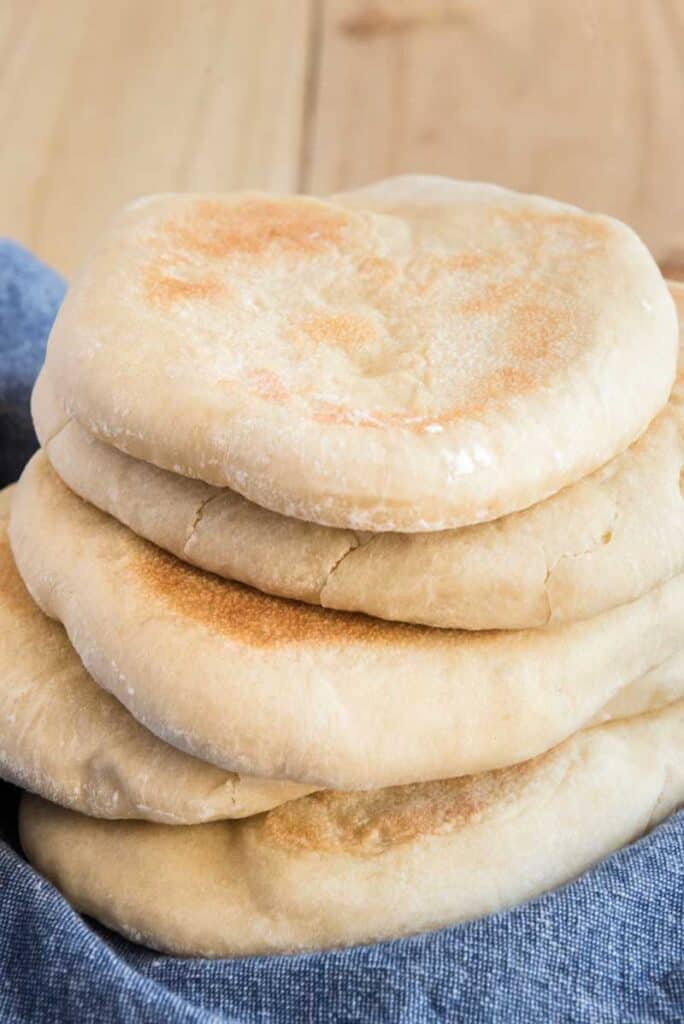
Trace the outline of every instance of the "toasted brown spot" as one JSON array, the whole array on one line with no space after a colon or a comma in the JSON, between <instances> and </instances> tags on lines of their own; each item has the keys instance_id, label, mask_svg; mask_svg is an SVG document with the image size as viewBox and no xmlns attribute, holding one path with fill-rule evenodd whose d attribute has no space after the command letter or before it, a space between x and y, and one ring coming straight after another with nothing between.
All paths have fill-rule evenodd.
<instances>
[{"instance_id":1,"label":"toasted brown spot","mask_svg":"<svg viewBox=\"0 0 684 1024\"><path fill-rule=\"evenodd\" d=\"M348 408L338 404L318 400L314 402L311 417L313 421L323 424L358 425L365 427L379 428L387 426L383 419L370 421L367 416L359 425L358 420ZM387 414L382 413L383 417Z\"/></svg>"},{"instance_id":2,"label":"toasted brown spot","mask_svg":"<svg viewBox=\"0 0 684 1024\"><path fill-rule=\"evenodd\" d=\"M519 294L524 284L519 278L500 284L493 284L483 290L476 296L462 303L459 308L459 313L465 317L489 315L496 313L504 303L514 300Z\"/></svg>"},{"instance_id":3,"label":"toasted brown spot","mask_svg":"<svg viewBox=\"0 0 684 1024\"><path fill-rule=\"evenodd\" d=\"M506 366L488 376L476 390L467 407L467 413L472 414L497 401L513 395L523 393L534 385L534 377L520 366Z\"/></svg>"},{"instance_id":4,"label":"toasted brown spot","mask_svg":"<svg viewBox=\"0 0 684 1024\"><path fill-rule=\"evenodd\" d=\"M586 213L550 213L542 210L526 208L509 208L499 207L494 214L499 219L517 227L532 229L540 240L551 240L565 235L574 240L578 237L595 242L605 242L612 234L612 228L608 222Z\"/></svg>"},{"instance_id":5,"label":"toasted brown spot","mask_svg":"<svg viewBox=\"0 0 684 1024\"><path fill-rule=\"evenodd\" d=\"M247 380L250 391L263 399L278 403L282 403L290 397L290 393L277 375L266 368L259 368L248 372Z\"/></svg>"},{"instance_id":6,"label":"toasted brown spot","mask_svg":"<svg viewBox=\"0 0 684 1024\"><path fill-rule=\"evenodd\" d=\"M478 248L459 251L447 256L430 252L422 252L410 259L406 265L401 279L396 283L402 294L414 292L419 296L424 296L432 290L442 285L449 289L453 284L454 274L471 275L477 275L490 270L497 266L506 265L506 252L500 249L484 249Z\"/></svg>"},{"instance_id":7,"label":"toasted brown spot","mask_svg":"<svg viewBox=\"0 0 684 1024\"><path fill-rule=\"evenodd\" d=\"M542 764L555 756L555 750L513 767L447 780L393 787L374 791L344 793L331 791L322 791L280 806L267 814L264 821L264 837L272 843L289 849L366 856L377 855L396 845L420 838L448 834L486 817L493 808L513 801L539 770Z\"/></svg>"},{"instance_id":8,"label":"toasted brown spot","mask_svg":"<svg viewBox=\"0 0 684 1024\"><path fill-rule=\"evenodd\" d=\"M352 351L375 340L377 335L376 329L370 319L352 314L326 314L320 313L305 318L301 323L301 328L310 339L317 343L324 343Z\"/></svg>"},{"instance_id":9,"label":"toasted brown spot","mask_svg":"<svg viewBox=\"0 0 684 1024\"><path fill-rule=\"evenodd\" d=\"M275 249L292 255L311 256L339 242L350 218L345 212L328 207L324 204L298 198L284 200L256 198L234 203L205 200L195 203L190 214L166 223L163 237L169 241L174 249L199 254L206 258L223 260L234 254L258 256Z\"/></svg>"},{"instance_id":10,"label":"toasted brown spot","mask_svg":"<svg viewBox=\"0 0 684 1024\"><path fill-rule=\"evenodd\" d=\"M420 252L407 262L401 279L397 281L398 293L395 289L395 295L399 298L401 294L407 294L414 293L419 296L424 296L434 288L436 284L445 278L446 265L444 258L433 253Z\"/></svg>"},{"instance_id":11,"label":"toasted brown spot","mask_svg":"<svg viewBox=\"0 0 684 1024\"><path fill-rule=\"evenodd\" d=\"M395 279L397 275L397 267L392 261L381 257L367 257L361 261L358 267L358 274L372 284L373 287L380 288L385 286Z\"/></svg>"},{"instance_id":12,"label":"toasted brown spot","mask_svg":"<svg viewBox=\"0 0 684 1024\"><path fill-rule=\"evenodd\" d=\"M8 611L17 619L37 619L44 618L43 614L31 598L16 568L6 532L6 524L0 520L0 607Z\"/></svg>"},{"instance_id":13,"label":"toasted brown spot","mask_svg":"<svg viewBox=\"0 0 684 1024\"><path fill-rule=\"evenodd\" d=\"M351 643L374 645L433 645L439 641L431 628L382 621L362 615L335 611L263 594L244 585L223 579L190 566L145 542L141 542L142 553L136 557L133 571L135 577L146 592L161 600L170 612L191 620L240 643L256 647L272 647L286 644L329 645Z\"/></svg>"},{"instance_id":14,"label":"toasted brown spot","mask_svg":"<svg viewBox=\"0 0 684 1024\"><path fill-rule=\"evenodd\" d=\"M550 365L555 362L553 348L558 345L558 357L562 356L562 342L568 335L572 327L572 319L568 310L560 307L555 308L538 302L529 302L518 307L513 314L514 332L512 336L512 353L519 359L529 362L542 362Z\"/></svg>"},{"instance_id":15,"label":"toasted brown spot","mask_svg":"<svg viewBox=\"0 0 684 1024\"><path fill-rule=\"evenodd\" d=\"M533 389L541 379L547 378L566 363L574 350L575 340L583 330L589 330L585 317L561 304L553 306L531 299L523 302L524 295L535 293L518 280L488 290L487 294L470 300L459 309L471 317L496 313L497 307L510 301L511 305L507 312L507 336L499 351L500 364L472 380L466 399L454 404L441 412L422 415L406 411L368 410L363 416L345 406L324 401L313 401L311 416L316 422L358 426L374 429L396 428L419 431L436 424L446 426L460 418L477 415L485 409Z\"/></svg>"},{"instance_id":16,"label":"toasted brown spot","mask_svg":"<svg viewBox=\"0 0 684 1024\"><path fill-rule=\"evenodd\" d=\"M486 252L482 251L465 250L449 257L445 262L447 270L458 272L473 272L481 270L503 262L505 258L505 254L499 250Z\"/></svg>"},{"instance_id":17,"label":"toasted brown spot","mask_svg":"<svg viewBox=\"0 0 684 1024\"><path fill-rule=\"evenodd\" d=\"M558 214L551 216L539 213L536 215L542 220L544 225L553 228L568 232L596 242L604 242L612 235L612 229L607 222L587 214ZM530 219L535 215L531 213Z\"/></svg>"},{"instance_id":18,"label":"toasted brown spot","mask_svg":"<svg viewBox=\"0 0 684 1024\"><path fill-rule=\"evenodd\" d=\"M145 288L147 299L152 303L164 306L179 301L214 301L221 295L227 292L227 288L216 275L207 274L203 277L193 280L186 280L160 272L153 264L148 270L146 277Z\"/></svg>"},{"instance_id":19,"label":"toasted brown spot","mask_svg":"<svg viewBox=\"0 0 684 1024\"><path fill-rule=\"evenodd\" d=\"M420 432L433 425L448 425L458 418L473 415L499 401L505 401L513 395L523 393L535 386L535 376L521 367L511 365L495 370L477 384L473 384L472 392L467 401L437 414L422 415L405 412L386 411L379 409L360 414L343 406L325 402L316 403L310 417L316 422L354 426L372 429L385 429L389 427Z\"/></svg>"},{"instance_id":20,"label":"toasted brown spot","mask_svg":"<svg viewBox=\"0 0 684 1024\"><path fill-rule=\"evenodd\" d=\"M10 608L18 612L31 610L32 602L16 568L11 550L7 531L9 522L11 500L10 496L12 488L0 489L0 606Z\"/></svg>"}]
</instances>

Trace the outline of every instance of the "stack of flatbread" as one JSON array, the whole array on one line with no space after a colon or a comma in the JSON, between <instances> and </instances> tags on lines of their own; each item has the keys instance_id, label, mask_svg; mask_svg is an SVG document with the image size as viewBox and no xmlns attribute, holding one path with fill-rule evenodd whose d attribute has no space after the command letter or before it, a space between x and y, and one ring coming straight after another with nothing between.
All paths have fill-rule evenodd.
<instances>
[{"instance_id":1,"label":"stack of flatbread","mask_svg":"<svg viewBox=\"0 0 684 1024\"><path fill-rule=\"evenodd\" d=\"M258 194L155 196L128 205L94 249L59 313L32 401L41 450L1 502L0 772L27 790L20 813L21 840L28 858L80 909L126 935L162 950L211 956L323 948L409 934L497 911L564 883L668 814L684 797L684 379L678 375L677 290L667 287L647 250L628 226L550 200L471 183L410 176L324 200Z\"/></svg>"}]
</instances>

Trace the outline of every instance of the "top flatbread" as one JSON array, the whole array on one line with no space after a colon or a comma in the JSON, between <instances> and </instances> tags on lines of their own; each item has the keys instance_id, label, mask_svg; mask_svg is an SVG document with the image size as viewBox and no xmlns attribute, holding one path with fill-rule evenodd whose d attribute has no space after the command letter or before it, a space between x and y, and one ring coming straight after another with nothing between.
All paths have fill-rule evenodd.
<instances>
[{"instance_id":1,"label":"top flatbread","mask_svg":"<svg viewBox=\"0 0 684 1024\"><path fill-rule=\"evenodd\" d=\"M64 410L97 437L157 466L233 489L265 508L327 525L374 531L430 531L488 520L527 507L596 469L636 439L665 403L676 373L677 333L673 304L655 263L634 233L619 222L539 197L519 195L493 186L408 177L328 200L255 194L154 196L129 205L99 242L63 305L50 338L46 366Z\"/></svg>"}]
</instances>

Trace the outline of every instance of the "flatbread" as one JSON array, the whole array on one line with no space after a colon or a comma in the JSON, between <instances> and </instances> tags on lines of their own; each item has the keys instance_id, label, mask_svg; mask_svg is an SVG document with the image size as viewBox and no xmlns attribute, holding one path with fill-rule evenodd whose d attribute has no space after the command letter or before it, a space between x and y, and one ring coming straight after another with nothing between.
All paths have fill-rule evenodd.
<instances>
[{"instance_id":1,"label":"flatbread","mask_svg":"<svg viewBox=\"0 0 684 1024\"><path fill-rule=\"evenodd\" d=\"M71 647L62 627L44 615L32 601L16 570L6 536L10 489L0 492L0 777L53 801L90 816L120 819L135 818L172 824L188 824L253 815L310 792L310 787L232 774L191 757L166 744L144 729L118 702L92 680ZM627 687L601 713L601 720L641 712L684 697L684 653Z\"/></svg>"},{"instance_id":2,"label":"flatbread","mask_svg":"<svg viewBox=\"0 0 684 1024\"><path fill-rule=\"evenodd\" d=\"M165 469L237 491L259 505L289 516L352 530L424 532L487 521L531 505L594 471L633 442L665 404L677 371L677 324L672 300L651 256L631 229L616 221L540 197L522 195L489 185L409 176L328 200L258 194L152 196L127 206L97 245L65 300L49 340L46 367L63 409L91 433L131 455Z\"/></svg>"},{"instance_id":3,"label":"flatbread","mask_svg":"<svg viewBox=\"0 0 684 1024\"><path fill-rule=\"evenodd\" d=\"M11 491L0 491L0 777L77 811L104 818L138 818L170 824L199 822L255 814L310 791L310 787L231 774L191 757L166 744L145 729L118 702L91 680L59 624L47 618L31 600L14 565L6 534Z\"/></svg>"},{"instance_id":4,"label":"flatbread","mask_svg":"<svg viewBox=\"0 0 684 1024\"><path fill-rule=\"evenodd\" d=\"M524 628L587 618L634 599L684 569L684 513L680 477L684 460L684 358L680 355L679 374L669 402L640 440L597 472L533 507L498 520L456 530L422 534L362 534L308 523L263 509L232 491L165 471L104 444L63 413L45 373L34 390L33 411L37 433L54 468L71 489L139 534L188 562L226 578L239 580L267 593L399 621L465 629ZM684 286L670 284L680 315L684 322Z\"/></svg>"},{"instance_id":5,"label":"flatbread","mask_svg":"<svg viewBox=\"0 0 684 1024\"><path fill-rule=\"evenodd\" d=\"M90 674L152 732L188 753L236 772L342 789L360 789L456 776L508 765L541 753L582 726L624 687L684 649L684 576L680 575L635 602L580 623L528 631L470 633L391 623L278 599L195 570L143 540L66 489L40 452L25 469L12 505L10 539L19 571L42 610L61 621Z\"/></svg>"},{"instance_id":6,"label":"flatbread","mask_svg":"<svg viewBox=\"0 0 684 1024\"><path fill-rule=\"evenodd\" d=\"M62 805L90 816L121 819L135 818L172 824L188 824L253 815L310 792L310 787L231 774L189 756L164 743L137 723L121 704L98 686L87 674L60 625L46 617L32 601L15 568L6 536L10 491L0 491L0 777ZM622 691L601 714L601 719L634 714L684 697L684 653Z\"/></svg>"},{"instance_id":7,"label":"flatbread","mask_svg":"<svg viewBox=\"0 0 684 1024\"><path fill-rule=\"evenodd\" d=\"M171 953L210 956L255 954L323 948L390 938L447 925L510 907L570 880L662 819L684 799L684 702L659 712L587 730L532 762L485 775L358 794L321 793L302 798L255 818L173 829L159 825L97 821L60 809L34 797L23 798L20 815L21 842L30 861L79 909L132 939Z\"/></svg>"}]
</instances>

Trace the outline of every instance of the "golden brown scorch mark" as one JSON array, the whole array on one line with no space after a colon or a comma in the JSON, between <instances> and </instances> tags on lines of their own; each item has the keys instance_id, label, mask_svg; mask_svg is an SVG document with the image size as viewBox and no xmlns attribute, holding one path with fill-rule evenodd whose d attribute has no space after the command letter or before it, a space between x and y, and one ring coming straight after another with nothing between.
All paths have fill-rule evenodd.
<instances>
[{"instance_id":1,"label":"golden brown scorch mark","mask_svg":"<svg viewBox=\"0 0 684 1024\"><path fill-rule=\"evenodd\" d=\"M266 814L263 825L265 838L272 843L289 849L366 856L378 855L395 845L431 835L446 835L485 817L496 805L512 801L531 778L563 748L555 750L508 768L447 780L392 787L374 791L348 792L322 791L280 806Z\"/></svg>"},{"instance_id":2,"label":"golden brown scorch mark","mask_svg":"<svg viewBox=\"0 0 684 1024\"><path fill-rule=\"evenodd\" d=\"M505 261L505 254L502 250L496 249L484 251L479 250L464 250L445 258L444 263L447 269L452 272L481 272Z\"/></svg>"},{"instance_id":3,"label":"golden brown scorch mark","mask_svg":"<svg viewBox=\"0 0 684 1024\"><path fill-rule=\"evenodd\" d=\"M554 355L554 345L568 337L573 327L572 318L569 311L561 307L555 308L537 301L522 303L514 312L515 333L511 337L512 354L519 363L540 367L544 366L548 372L552 371L564 356L563 346L559 345Z\"/></svg>"},{"instance_id":4,"label":"golden brown scorch mark","mask_svg":"<svg viewBox=\"0 0 684 1024\"><path fill-rule=\"evenodd\" d=\"M140 554L136 552L134 569L135 577L146 591L161 599L171 613L180 615L221 634L234 641L256 647L273 647L287 644L326 645L356 643L375 645L435 644L448 638L447 633L436 637L434 631L427 627L385 622L362 615L329 610L263 594L247 586L220 578L187 565L142 540Z\"/></svg>"},{"instance_id":5,"label":"golden brown scorch mark","mask_svg":"<svg viewBox=\"0 0 684 1024\"><path fill-rule=\"evenodd\" d=\"M235 202L224 202L217 200L202 200L194 203L187 215L166 221L160 239L174 250L198 254L210 260L224 260L234 255L259 256L279 252L290 255L310 256L338 243L350 219L349 214L316 201L299 198L278 199L253 198Z\"/></svg>"},{"instance_id":6,"label":"golden brown scorch mark","mask_svg":"<svg viewBox=\"0 0 684 1024\"><path fill-rule=\"evenodd\" d=\"M372 288L382 289L394 281L398 273L396 264L392 261L386 258L374 256L368 256L361 260L358 266L357 271L361 279L366 281Z\"/></svg>"},{"instance_id":7,"label":"golden brown scorch mark","mask_svg":"<svg viewBox=\"0 0 684 1024\"><path fill-rule=\"evenodd\" d=\"M566 236L574 240L579 239L601 243L607 242L613 235L613 229L609 221L583 212L566 212L552 213L542 210L515 206L507 207L501 206L492 211L492 217L517 228L529 229L540 241L550 240L554 237Z\"/></svg>"},{"instance_id":8,"label":"golden brown scorch mark","mask_svg":"<svg viewBox=\"0 0 684 1024\"><path fill-rule=\"evenodd\" d=\"M342 405L319 400L313 403L311 416L314 421L326 424L361 426L370 429L396 428L420 432L433 425L447 426L462 418L477 415L486 408L509 400L513 396L523 394L535 388L539 381L549 377L567 361L569 350L566 342L572 335L573 321L569 311L562 308L555 308L536 302L526 302L510 311L510 326L505 349L501 354L501 364L480 378L472 380L467 399L435 414L414 414L410 412L370 409L361 417L358 412Z\"/></svg>"},{"instance_id":9,"label":"golden brown scorch mark","mask_svg":"<svg viewBox=\"0 0 684 1024\"><path fill-rule=\"evenodd\" d=\"M290 393L276 373L265 368L257 368L247 372L246 377L249 391L258 397L279 404L285 402L290 397Z\"/></svg>"},{"instance_id":10,"label":"golden brown scorch mark","mask_svg":"<svg viewBox=\"0 0 684 1024\"><path fill-rule=\"evenodd\" d=\"M354 314L330 313L316 313L306 317L300 322L301 329L307 337L316 343L323 343L341 348L351 352L375 340L377 336L376 328L370 318Z\"/></svg>"},{"instance_id":11,"label":"golden brown scorch mark","mask_svg":"<svg viewBox=\"0 0 684 1024\"><path fill-rule=\"evenodd\" d=\"M56 631L59 627L51 623L31 598L15 565L6 531L6 522L0 521L0 609L10 614L14 619L33 620L37 622L41 620L45 627Z\"/></svg>"},{"instance_id":12,"label":"golden brown scorch mark","mask_svg":"<svg viewBox=\"0 0 684 1024\"><path fill-rule=\"evenodd\" d=\"M339 242L343 231L350 219L348 214L315 201L295 198L285 200L254 198L236 202L222 202L218 200L201 200L194 203L185 214L168 219L148 241L148 246L159 254L148 266L144 275L144 291L149 302L160 307L181 301L216 302L230 295L230 287L224 273L216 271L216 264L241 255L260 257L267 254L273 259L284 256L310 257Z\"/></svg>"},{"instance_id":13,"label":"golden brown scorch mark","mask_svg":"<svg viewBox=\"0 0 684 1024\"><path fill-rule=\"evenodd\" d=\"M465 318L489 315L496 315L504 304L513 302L518 298L526 283L519 278L515 278L508 281L483 287L476 295L460 304L458 308L459 314Z\"/></svg>"},{"instance_id":14,"label":"golden brown scorch mark","mask_svg":"<svg viewBox=\"0 0 684 1024\"><path fill-rule=\"evenodd\" d=\"M196 301L213 302L228 293L228 288L217 275L209 274L193 279L185 279L174 276L172 273L161 271L157 265L152 264L148 269L145 278L145 294L150 303L163 307L180 301Z\"/></svg>"}]
</instances>

